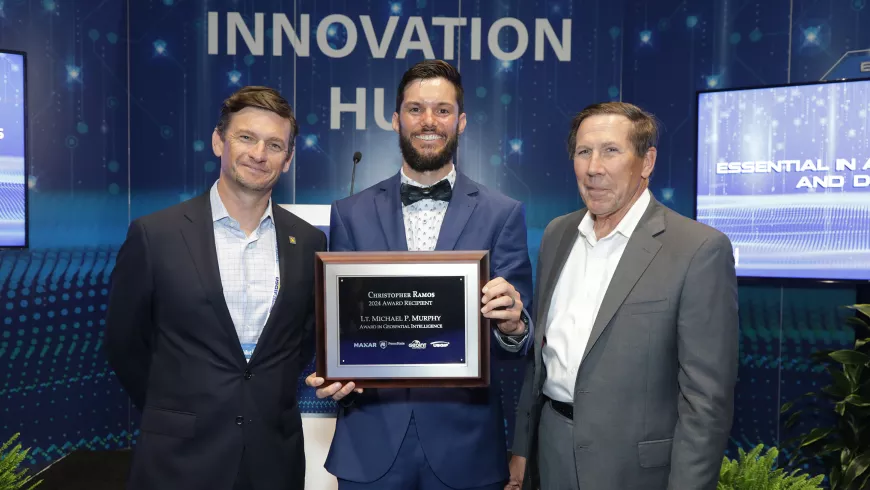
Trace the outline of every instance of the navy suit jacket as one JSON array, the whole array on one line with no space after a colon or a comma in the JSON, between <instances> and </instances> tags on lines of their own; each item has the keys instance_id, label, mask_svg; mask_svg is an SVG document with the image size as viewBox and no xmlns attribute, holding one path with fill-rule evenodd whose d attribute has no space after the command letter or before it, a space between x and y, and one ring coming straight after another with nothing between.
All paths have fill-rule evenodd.
<instances>
[{"instance_id":1,"label":"navy suit jacket","mask_svg":"<svg viewBox=\"0 0 870 490\"><path fill-rule=\"evenodd\" d=\"M431 468L444 483L455 488L468 488L506 481L508 475L504 420L499 387L480 389L454 388L417 389L367 389L348 406L340 409L335 433L326 465L328 471L339 478L364 483L375 481L389 470L399 450L413 413L420 441ZM532 276L528 251L524 210L521 203L476 183L457 171L452 197L439 233L436 250L489 250L491 276L504 278L519 291L525 308L531 312ZM330 251L408 251L400 197L400 178L398 174L355 195L336 202L332 206L330 224ZM518 355L506 353L493 339L492 355L504 358Z\"/></svg>"},{"instance_id":2,"label":"navy suit jacket","mask_svg":"<svg viewBox=\"0 0 870 490\"><path fill-rule=\"evenodd\" d=\"M251 360L247 362L223 293L208 190L200 196L133 221L114 267L106 320L105 345L107 360L142 416L128 483L127 490L177 489L192 490L229 490L238 476L241 464L257 490L296 490L304 487L305 463L302 423L296 396L296 380L314 354L315 302L313 291L316 252L326 250L326 234L272 202L272 209L280 259L280 288Z\"/></svg>"}]
</instances>

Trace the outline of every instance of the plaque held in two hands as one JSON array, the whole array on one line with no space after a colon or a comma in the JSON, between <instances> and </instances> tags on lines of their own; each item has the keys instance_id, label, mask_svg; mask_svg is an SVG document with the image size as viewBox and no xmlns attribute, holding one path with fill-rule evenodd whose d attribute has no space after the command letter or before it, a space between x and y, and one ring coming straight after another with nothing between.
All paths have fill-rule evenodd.
<instances>
[{"instance_id":1,"label":"plaque held in two hands","mask_svg":"<svg viewBox=\"0 0 870 490\"><path fill-rule=\"evenodd\" d=\"M316 318L316 373L328 383L353 381L358 388L413 387L483 387L489 384L490 323L481 312L482 289L489 279L489 255L487 251L440 251L436 252L321 252L317 254L315 278Z\"/></svg>"}]
</instances>

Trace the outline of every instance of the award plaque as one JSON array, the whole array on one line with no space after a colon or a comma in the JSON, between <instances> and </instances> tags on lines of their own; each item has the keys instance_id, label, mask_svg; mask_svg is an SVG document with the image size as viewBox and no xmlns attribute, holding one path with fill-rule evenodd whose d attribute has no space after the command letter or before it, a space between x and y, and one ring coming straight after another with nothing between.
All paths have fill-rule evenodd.
<instances>
[{"instance_id":1,"label":"award plaque","mask_svg":"<svg viewBox=\"0 0 870 490\"><path fill-rule=\"evenodd\" d=\"M481 314L481 291L489 277L489 256L487 251L437 251L433 252L320 252L316 254L315 290L317 327L316 336L316 373L328 383L354 381L357 387L484 387L489 385L490 322Z\"/></svg>"}]
</instances>

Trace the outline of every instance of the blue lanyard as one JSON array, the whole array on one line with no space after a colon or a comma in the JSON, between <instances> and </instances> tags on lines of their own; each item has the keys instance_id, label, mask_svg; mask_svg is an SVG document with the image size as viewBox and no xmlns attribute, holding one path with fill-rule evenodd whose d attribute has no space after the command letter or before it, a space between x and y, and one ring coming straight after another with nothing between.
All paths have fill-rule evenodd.
<instances>
[{"instance_id":1,"label":"blue lanyard","mask_svg":"<svg viewBox=\"0 0 870 490\"><path fill-rule=\"evenodd\" d=\"M275 279L272 299L269 312L267 315L267 321L271 314L277 299L277 297L280 287L280 263L278 237L277 229L275 229L276 240L273 242L275 247ZM258 341L242 343L243 354L248 362L251 360Z\"/></svg>"},{"instance_id":2,"label":"blue lanyard","mask_svg":"<svg viewBox=\"0 0 870 490\"><path fill-rule=\"evenodd\" d=\"M272 299L270 309L270 313L275 304L280 287L280 271L279 246L277 240L277 230L276 228L275 257L275 280Z\"/></svg>"}]
</instances>

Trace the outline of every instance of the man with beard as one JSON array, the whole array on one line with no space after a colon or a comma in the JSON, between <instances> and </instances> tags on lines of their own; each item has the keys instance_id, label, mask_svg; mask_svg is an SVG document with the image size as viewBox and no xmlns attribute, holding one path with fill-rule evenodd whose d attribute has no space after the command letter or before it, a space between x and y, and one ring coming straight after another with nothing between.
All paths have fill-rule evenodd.
<instances>
[{"instance_id":1,"label":"man with beard","mask_svg":"<svg viewBox=\"0 0 870 490\"><path fill-rule=\"evenodd\" d=\"M107 359L142 416L128 489L297 490L304 487L305 466L301 420L296 401L296 379L313 354L314 298L314 255L327 247L325 234L272 202L272 188L291 164L297 125L288 102L277 92L265 87L244 87L225 101L212 140L213 152L222 160L219 180L200 196L132 222L113 271L106 327Z\"/></svg>"},{"instance_id":2,"label":"man with beard","mask_svg":"<svg viewBox=\"0 0 870 490\"><path fill-rule=\"evenodd\" d=\"M399 85L392 125L398 135L404 164L396 175L353 196L333 203L330 225L330 249L334 251L381 251L490 250L492 279L482 288L482 313L493 321L493 356L501 352L514 353L525 350L530 329L524 307L529 308L532 288L523 205L475 182L456 170L453 161L466 122L460 74L444 61L423 61L406 72ZM339 479L339 490L433 490L452 489L501 490L507 480L507 451L499 388L479 389L378 389L356 390L354 383L323 385L324 380L312 373L306 384L317 387L317 397L333 397L341 406L326 468Z\"/></svg>"}]
</instances>

